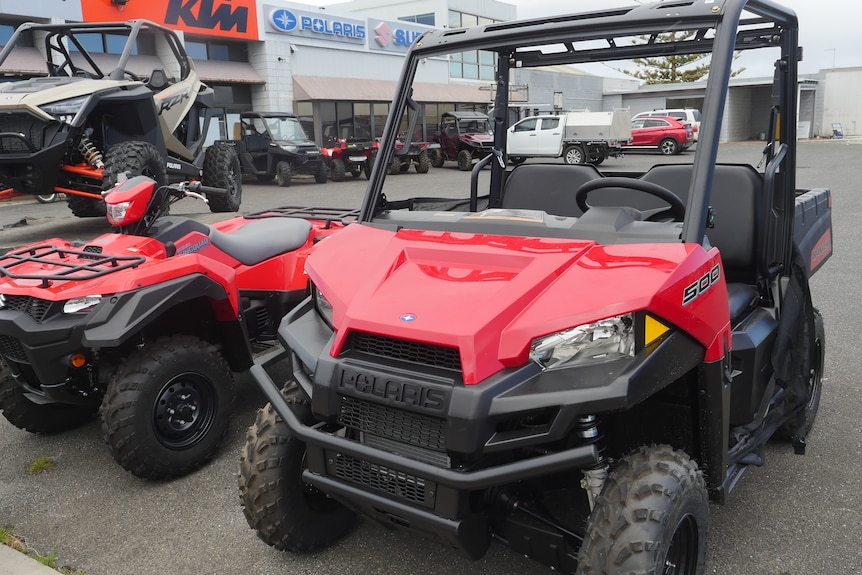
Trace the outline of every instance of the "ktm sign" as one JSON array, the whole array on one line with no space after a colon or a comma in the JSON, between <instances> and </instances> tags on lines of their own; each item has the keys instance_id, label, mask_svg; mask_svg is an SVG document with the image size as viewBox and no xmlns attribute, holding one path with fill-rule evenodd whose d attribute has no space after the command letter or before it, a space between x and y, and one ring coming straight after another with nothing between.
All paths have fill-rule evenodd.
<instances>
[{"instance_id":1,"label":"ktm sign","mask_svg":"<svg viewBox=\"0 0 862 575\"><path fill-rule=\"evenodd\" d=\"M259 40L256 4L255 0L128 0L125 5L116 5L110 0L90 0L82 3L83 19L88 22L124 21L134 19L147 19L187 33L243 39Z\"/></svg>"}]
</instances>

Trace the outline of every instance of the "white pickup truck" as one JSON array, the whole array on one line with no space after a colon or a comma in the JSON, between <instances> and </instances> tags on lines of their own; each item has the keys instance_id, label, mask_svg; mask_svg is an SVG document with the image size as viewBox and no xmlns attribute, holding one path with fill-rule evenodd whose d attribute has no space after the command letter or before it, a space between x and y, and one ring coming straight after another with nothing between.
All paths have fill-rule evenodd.
<instances>
[{"instance_id":1,"label":"white pickup truck","mask_svg":"<svg viewBox=\"0 0 862 575\"><path fill-rule=\"evenodd\" d=\"M561 115L544 115L527 117L508 128L507 151L510 161L515 164L523 162L527 157L563 157L566 164L581 164L588 163L599 165L610 156L617 157L622 155L621 142L631 140L631 114L627 111L615 111L611 112L568 112Z\"/></svg>"}]
</instances>

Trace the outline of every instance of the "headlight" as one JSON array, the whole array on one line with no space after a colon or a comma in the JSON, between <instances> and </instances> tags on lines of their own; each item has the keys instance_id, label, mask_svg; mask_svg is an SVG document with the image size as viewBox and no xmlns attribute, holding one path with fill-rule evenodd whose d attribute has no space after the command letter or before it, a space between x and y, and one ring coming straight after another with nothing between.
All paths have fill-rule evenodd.
<instances>
[{"instance_id":1,"label":"headlight","mask_svg":"<svg viewBox=\"0 0 862 575\"><path fill-rule=\"evenodd\" d=\"M89 97L88 95L69 99L42 105L41 109L47 113L58 118L59 120L70 123L78 113Z\"/></svg>"},{"instance_id":2,"label":"headlight","mask_svg":"<svg viewBox=\"0 0 862 575\"><path fill-rule=\"evenodd\" d=\"M319 315L327 324L331 328L333 328L333 310L331 305L316 286L312 286L312 295L315 307Z\"/></svg>"},{"instance_id":3,"label":"headlight","mask_svg":"<svg viewBox=\"0 0 862 575\"><path fill-rule=\"evenodd\" d=\"M548 370L634 357L635 338L634 333L634 320L632 314L625 314L565 330L536 339L531 344L531 359L537 363L544 369Z\"/></svg>"},{"instance_id":4,"label":"headlight","mask_svg":"<svg viewBox=\"0 0 862 575\"><path fill-rule=\"evenodd\" d=\"M66 301L63 307L63 312L68 314L77 313L86 313L91 311L101 302L102 296L100 295L90 295L82 297L74 298Z\"/></svg>"},{"instance_id":5,"label":"headlight","mask_svg":"<svg viewBox=\"0 0 862 575\"><path fill-rule=\"evenodd\" d=\"M128 201L127 202L111 203L106 203L107 215L106 213L107 218L112 225L119 226L123 225L128 211L132 204L132 202Z\"/></svg>"},{"instance_id":6,"label":"headlight","mask_svg":"<svg viewBox=\"0 0 862 575\"><path fill-rule=\"evenodd\" d=\"M283 150L289 153L293 153L294 154L298 152L298 146L294 145L280 145L279 147Z\"/></svg>"}]
</instances>

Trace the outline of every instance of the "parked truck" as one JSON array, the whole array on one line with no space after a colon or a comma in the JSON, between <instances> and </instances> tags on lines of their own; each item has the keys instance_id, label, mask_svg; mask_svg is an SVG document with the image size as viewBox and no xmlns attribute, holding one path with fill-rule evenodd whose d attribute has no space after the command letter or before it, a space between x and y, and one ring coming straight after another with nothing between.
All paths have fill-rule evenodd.
<instances>
[{"instance_id":1,"label":"parked truck","mask_svg":"<svg viewBox=\"0 0 862 575\"><path fill-rule=\"evenodd\" d=\"M515 164L522 163L527 157L563 157L566 164L600 164L609 157L622 156L621 143L631 139L631 117L629 111L612 111L610 112L568 112L561 115L542 115L525 118L509 128L507 145L510 161Z\"/></svg>"}]
</instances>

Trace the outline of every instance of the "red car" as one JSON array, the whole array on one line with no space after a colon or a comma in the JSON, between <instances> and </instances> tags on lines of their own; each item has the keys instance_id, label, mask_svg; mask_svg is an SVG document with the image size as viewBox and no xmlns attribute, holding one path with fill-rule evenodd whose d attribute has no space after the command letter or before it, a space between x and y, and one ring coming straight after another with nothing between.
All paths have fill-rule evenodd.
<instances>
[{"instance_id":1,"label":"red car","mask_svg":"<svg viewBox=\"0 0 862 575\"><path fill-rule=\"evenodd\" d=\"M636 119L632 121L632 141L625 146L629 148L650 149L657 148L663 155L675 155L690 147L694 141L693 131L691 125L668 117L655 117L651 116Z\"/></svg>"}]
</instances>

